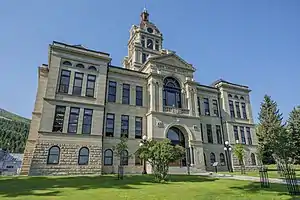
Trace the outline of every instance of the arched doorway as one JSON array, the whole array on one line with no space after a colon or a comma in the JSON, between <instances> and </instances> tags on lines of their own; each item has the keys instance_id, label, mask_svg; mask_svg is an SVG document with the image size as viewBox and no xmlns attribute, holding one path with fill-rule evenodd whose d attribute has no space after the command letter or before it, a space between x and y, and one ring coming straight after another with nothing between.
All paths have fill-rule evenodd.
<instances>
[{"instance_id":1,"label":"arched doorway","mask_svg":"<svg viewBox=\"0 0 300 200\"><path fill-rule=\"evenodd\" d=\"M174 145L179 145L185 148L185 138L182 132L176 127L170 127L167 133L167 138L172 141L170 142ZM187 162L186 161L186 155L184 158L174 162L170 163L170 166L186 166Z\"/></svg>"}]
</instances>

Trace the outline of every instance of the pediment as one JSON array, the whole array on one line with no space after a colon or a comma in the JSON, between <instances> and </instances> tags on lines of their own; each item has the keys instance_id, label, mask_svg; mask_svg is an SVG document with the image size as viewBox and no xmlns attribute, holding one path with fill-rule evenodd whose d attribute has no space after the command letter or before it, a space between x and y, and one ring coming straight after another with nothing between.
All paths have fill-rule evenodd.
<instances>
[{"instance_id":1,"label":"pediment","mask_svg":"<svg viewBox=\"0 0 300 200\"><path fill-rule=\"evenodd\" d=\"M192 65L188 63L180 57L174 53L168 53L170 54L156 56L150 57L149 60L154 61L158 63L169 65L171 65L171 66L185 69L190 70L194 72L195 70L195 69Z\"/></svg>"}]
</instances>

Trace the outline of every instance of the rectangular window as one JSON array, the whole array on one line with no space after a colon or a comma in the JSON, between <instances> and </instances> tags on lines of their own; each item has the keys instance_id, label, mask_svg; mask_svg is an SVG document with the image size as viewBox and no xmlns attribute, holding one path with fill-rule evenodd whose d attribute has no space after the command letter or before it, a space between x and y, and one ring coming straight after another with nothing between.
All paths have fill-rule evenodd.
<instances>
[{"instance_id":1,"label":"rectangular window","mask_svg":"<svg viewBox=\"0 0 300 200\"><path fill-rule=\"evenodd\" d=\"M96 80L96 76L94 75L88 75L87 78L86 92L86 96L90 97L94 97L95 85Z\"/></svg>"},{"instance_id":2,"label":"rectangular window","mask_svg":"<svg viewBox=\"0 0 300 200\"><path fill-rule=\"evenodd\" d=\"M136 105L139 106L143 106L143 88L140 86L136 86Z\"/></svg>"},{"instance_id":3,"label":"rectangular window","mask_svg":"<svg viewBox=\"0 0 300 200\"><path fill-rule=\"evenodd\" d=\"M216 129L217 141L218 144L222 144L223 143L222 140L221 126L220 125L216 125Z\"/></svg>"},{"instance_id":4,"label":"rectangular window","mask_svg":"<svg viewBox=\"0 0 300 200\"><path fill-rule=\"evenodd\" d=\"M69 122L68 127L68 133L77 133L78 117L79 119L80 108L71 107L70 110Z\"/></svg>"},{"instance_id":5,"label":"rectangular window","mask_svg":"<svg viewBox=\"0 0 300 200\"><path fill-rule=\"evenodd\" d=\"M52 132L63 132L63 128L65 112L66 108L65 106L56 106L54 120Z\"/></svg>"},{"instance_id":6,"label":"rectangular window","mask_svg":"<svg viewBox=\"0 0 300 200\"><path fill-rule=\"evenodd\" d=\"M72 94L75 95L79 95L80 97L82 90L82 86L83 78L84 74L82 73L75 72L73 87L73 90Z\"/></svg>"},{"instance_id":7,"label":"rectangular window","mask_svg":"<svg viewBox=\"0 0 300 200\"><path fill-rule=\"evenodd\" d=\"M230 115L233 119L235 116L235 114L233 102L232 100L229 100L229 107L230 111Z\"/></svg>"},{"instance_id":8,"label":"rectangular window","mask_svg":"<svg viewBox=\"0 0 300 200\"><path fill-rule=\"evenodd\" d=\"M117 83L113 81L109 81L108 97L108 102L116 102L116 89Z\"/></svg>"},{"instance_id":9,"label":"rectangular window","mask_svg":"<svg viewBox=\"0 0 300 200\"><path fill-rule=\"evenodd\" d=\"M203 127L202 123L200 123L200 127L201 133L202 142L204 143L204 136L203 131Z\"/></svg>"},{"instance_id":10,"label":"rectangular window","mask_svg":"<svg viewBox=\"0 0 300 200\"><path fill-rule=\"evenodd\" d=\"M140 139L142 138L142 117L136 117L135 120L135 138Z\"/></svg>"},{"instance_id":11,"label":"rectangular window","mask_svg":"<svg viewBox=\"0 0 300 200\"><path fill-rule=\"evenodd\" d=\"M89 134L91 133L92 121L93 110L91 109L84 109L84 114L83 118L82 131L83 134Z\"/></svg>"},{"instance_id":12,"label":"rectangular window","mask_svg":"<svg viewBox=\"0 0 300 200\"><path fill-rule=\"evenodd\" d=\"M129 128L129 116L127 115L122 115L121 118L121 137L123 137L128 138Z\"/></svg>"},{"instance_id":13,"label":"rectangular window","mask_svg":"<svg viewBox=\"0 0 300 200\"><path fill-rule=\"evenodd\" d=\"M215 116L219 117L218 103L216 99L212 100L213 102L213 111Z\"/></svg>"},{"instance_id":14,"label":"rectangular window","mask_svg":"<svg viewBox=\"0 0 300 200\"><path fill-rule=\"evenodd\" d=\"M246 144L246 140L244 131L244 127L240 127L241 140L242 144Z\"/></svg>"},{"instance_id":15,"label":"rectangular window","mask_svg":"<svg viewBox=\"0 0 300 200\"><path fill-rule=\"evenodd\" d=\"M208 143L213 143L213 137L212 130L212 126L209 124L206 125L207 129L207 133Z\"/></svg>"},{"instance_id":16,"label":"rectangular window","mask_svg":"<svg viewBox=\"0 0 300 200\"><path fill-rule=\"evenodd\" d=\"M208 98L204 98L204 109L205 115L209 116L210 114L209 101L209 99Z\"/></svg>"},{"instance_id":17,"label":"rectangular window","mask_svg":"<svg viewBox=\"0 0 300 200\"><path fill-rule=\"evenodd\" d=\"M237 117L237 118L241 118L241 114L240 109L239 102L235 102L236 111Z\"/></svg>"},{"instance_id":18,"label":"rectangular window","mask_svg":"<svg viewBox=\"0 0 300 200\"><path fill-rule=\"evenodd\" d=\"M144 53L142 53L142 64L146 62L147 58L147 55Z\"/></svg>"},{"instance_id":19,"label":"rectangular window","mask_svg":"<svg viewBox=\"0 0 300 200\"><path fill-rule=\"evenodd\" d=\"M106 136L109 137L113 137L114 135L114 123L115 115L110 113L107 113L106 122Z\"/></svg>"},{"instance_id":20,"label":"rectangular window","mask_svg":"<svg viewBox=\"0 0 300 200\"><path fill-rule=\"evenodd\" d=\"M252 145L252 139L250 129L249 127L246 127L247 138L249 146L250 145Z\"/></svg>"},{"instance_id":21,"label":"rectangular window","mask_svg":"<svg viewBox=\"0 0 300 200\"><path fill-rule=\"evenodd\" d=\"M236 140L240 141L239 140L238 127L237 126L233 126L234 132L235 141Z\"/></svg>"},{"instance_id":22,"label":"rectangular window","mask_svg":"<svg viewBox=\"0 0 300 200\"><path fill-rule=\"evenodd\" d=\"M123 84L123 89L122 100L122 104L130 104L130 85L128 84Z\"/></svg>"},{"instance_id":23,"label":"rectangular window","mask_svg":"<svg viewBox=\"0 0 300 200\"><path fill-rule=\"evenodd\" d=\"M69 84L70 80L71 71L65 70L61 70L61 75L60 79L59 92L62 93L68 93L69 88Z\"/></svg>"},{"instance_id":24,"label":"rectangular window","mask_svg":"<svg viewBox=\"0 0 300 200\"><path fill-rule=\"evenodd\" d=\"M198 111L199 115L201 115L201 108L200 97L197 97L197 101Z\"/></svg>"},{"instance_id":25,"label":"rectangular window","mask_svg":"<svg viewBox=\"0 0 300 200\"><path fill-rule=\"evenodd\" d=\"M248 119L247 118L246 106L245 103L242 102L241 104L243 116L244 119Z\"/></svg>"}]
</instances>

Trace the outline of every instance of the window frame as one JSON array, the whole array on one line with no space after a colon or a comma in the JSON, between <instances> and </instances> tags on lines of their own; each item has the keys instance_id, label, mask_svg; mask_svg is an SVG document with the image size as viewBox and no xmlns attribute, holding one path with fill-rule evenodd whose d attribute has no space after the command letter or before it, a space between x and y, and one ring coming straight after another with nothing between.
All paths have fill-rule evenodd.
<instances>
[{"instance_id":1,"label":"window frame","mask_svg":"<svg viewBox=\"0 0 300 200\"><path fill-rule=\"evenodd\" d=\"M216 163L216 157L214 153L212 151L210 154L210 162L211 166L212 166L215 161ZM213 160L214 162L212 162Z\"/></svg>"},{"instance_id":2,"label":"window frame","mask_svg":"<svg viewBox=\"0 0 300 200\"><path fill-rule=\"evenodd\" d=\"M246 144L245 130L245 127L241 126L238 128L240 128L241 142L242 144Z\"/></svg>"},{"instance_id":3,"label":"window frame","mask_svg":"<svg viewBox=\"0 0 300 200\"><path fill-rule=\"evenodd\" d=\"M90 109L84 108L83 116L82 127L82 134L91 134L92 127L93 121L93 109ZM88 117L92 118L90 120L90 124L88 123L86 123L86 118L84 117ZM84 132L85 129L84 128L85 126L89 126L88 132ZM89 114L88 111L91 111Z\"/></svg>"},{"instance_id":4,"label":"window frame","mask_svg":"<svg viewBox=\"0 0 300 200\"><path fill-rule=\"evenodd\" d=\"M217 144L223 144L223 140L222 136L221 125L216 125L216 130L217 140Z\"/></svg>"},{"instance_id":5,"label":"window frame","mask_svg":"<svg viewBox=\"0 0 300 200\"><path fill-rule=\"evenodd\" d=\"M58 93L68 94L69 90L70 83L71 71L69 70L62 69L60 74L60 78L59 83ZM66 78L68 83L66 84L62 84L63 77L64 78ZM64 72L69 74L68 75L64 74Z\"/></svg>"},{"instance_id":6,"label":"window frame","mask_svg":"<svg viewBox=\"0 0 300 200\"><path fill-rule=\"evenodd\" d=\"M115 81L109 81L108 86L108 102L114 102L115 104L116 100L116 95L117 89L116 91L117 86L117 82ZM114 91L111 91L112 90Z\"/></svg>"},{"instance_id":7,"label":"window frame","mask_svg":"<svg viewBox=\"0 0 300 200\"><path fill-rule=\"evenodd\" d=\"M143 125L143 117L137 116L135 118L135 138L138 139L142 139ZM137 129L137 123L140 122L140 129Z\"/></svg>"},{"instance_id":8,"label":"window frame","mask_svg":"<svg viewBox=\"0 0 300 200\"><path fill-rule=\"evenodd\" d=\"M129 155L128 150L124 150L121 152L120 165L123 166L128 166ZM123 155L124 151L126 155L125 156Z\"/></svg>"},{"instance_id":9,"label":"window frame","mask_svg":"<svg viewBox=\"0 0 300 200\"><path fill-rule=\"evenodd\" d=\"M236 115L237 118L241 118L240 104L238 101L235 101Z\"/></svg>"},{"instance_id":10,"label":"window frame","mask_svg":"<svg viewBox=\"0 0 300 200\"><path fill-rule=\"evenodd\" d=\"M210 109L209 98L203 98L204 109L204 113L206 116L210 116Z\"/></svg>"},{"instance_id":11,"label":"window frame","mask_svg":"<svg viewBox=\"0 0 300 200\"><path fill-rule=\"evenodd\" d=\"M229 102L229 109L231 118L235 118L235 113L234 102L231 100L227 101Z\"/></svg>"},{"instance_id":12,"label":"window frame","mask_svg":"<svg viewBox=\"0 0 300 200\"><path fill-rule=\"evenodd\" d=\"M66 106L56 105L55 110L54 119L53 121L52 132L58 132L62 133L63 132L64 122L65 115L66 111ZM57 127L60 127L57 125L54 124L56 123L60 123L58 122L57 121L59 115L60 117L60 113L62 115L61 122L61 131L57 131L53 130ZM61 108L65 110L62 112L58 112L58 108Z\"/></svg>"},{"instance_id":13,"label":"window frame","mask_svg":"<svg viewBox=\"0 0 300 200\"><path fill-rule=\"evenodd\" d=\"M115 114L111 113L107 113L106 116L106 120L105 135L107 137L114 137L115 121ZM109 121L112 120L113 127L111 128L108 128L111 129L112 129L112 132L108 132L108 130L107 124L108 126L108 121ZM113 117L112 118L108 118L109 115Z\"/></svg>"},{"instance_id":14,"label":"window frame","mask_svg":"<svg viewBox=\"0 0 300 200\"><path fill-rule=\"evenodd\" d=\"M75 134L77 134L78 125L80 112L80 108L78 107L70 107L69 115L68 126L68 133ZM75 123L70 123L71 117L73 114L77 117L76 121L78 122ZM70 124L72 125L76 125L75 128L76 126L75 132L70 132ZM72 109L78 109L78 115L76 112L72 112Z\"/></svg>"},{"instance_id":15,"label":"window frame","mask_svg":"<svg viewBox=\"0 0 300 200\"><path fill-rule=\"evenodd\" d=\"M243 119L247 119L247 117L246 104L243 102L241 102L242 113L243 115Z\"/></svg>"},{"instance_id":16,"label":"window frame","mask_svg":"<svg viewBox=\"0 0 300 200\"><path fill-rule=\"evenodd\" d=\"M225 155L222 153L220 153L220 165L222 166L226 166L226 164Z\"/></svg>"},{"instance_id":17,"label":"window frame","mask_svg":"<svg viewBox=\"0 0 300 200\"><path fill-rule=\"evenodd\" d=\"M81 96L82 94L82 88L84 76L84 73L76 72L75 71L73 83L72 95ZM75 86L75 84L76 80L82 81L81 82L80 86ZM80 89L80 93L76 93L75 95L75 92L74 94L75 88L79 88ZM76 77L76 75L80 75L83 77Z\"/></svg>"},{"instance_id":18,"label":"window frame","mask_svg":"<svg viewBox=\"0 0 300 200\"><path fill-rule=\"evenodd\" d=\"M48 150L47 163L47 165L58 165L60 161L60 147L56 145L53 145L55 146L51 146ZM53 163L55 162L49 162L49 159L51 155L57 156L57 162ZM51 150L54 148L58 148L58 154L51 154Z\"/></svg>"},{"instance_id":19,"label":"window frame","mask_svg":"<svg viewBox=\"0 0 300 200\"><path fill-rule=\"evenodd\" d=\"M251 132L251 131L250 127L246 127L246 133L247 137L248 145L253 145L252 137Z\"/></svg>"},{"instance_id":20,"label":"window frame","mask_svg":"<svg viewBox=\"0 0 300 200\"><path fill-rule=\"evenodd\" d=\"M213 112L215 115L215 116L219 117L219 113L218 102L216 99L213 99L212 102L213 108Z\"/></svg>"},{"instance_id":21,"label":"window frame","mask_svg":"<svg viewBox=\"0 0 300 200\"><path fill-rule=\"evenodd\" d=\"M78 154L78 165L88 165L89 163L89 148L87 147L81 147ZM86 163L84 163L80 162L82 158L84 158L87 157L88 158ZM83 150L86 149L87 151L87 155L81 155L81 151Z\"/></svg>"},{"instance_id":22,"label":"window frame","mask_svg":"<svg viewBox=\"0 0 300 200\"><path fill-rule=\"evenodd\" d=\"M238 140L239 142L239 133L238 126L233 126L233 131L235 140Z\"/></svg>"},{"instance_id":23,"label":"window frame","mask_svg":"<svg viewBox=\"0 0 300 200\"><path fill-rule=\"evenodd\" d=\"M129 122L129 115L121 115L121 137L123 137L128 138L129 136L129 125L130 127ZM126 127L127 125L126 129L122 128L126 126L122 124L125 123L127 123Z\"/></svg>"},{"instance_id":24,"label":"window frame","mask_svg":"<svg viewBox=\"0 0 300 200\"><path fill-rule=\"evenodd\" d=\"M111 149L106 149L104 152L104 162L103 160L104 166L112 166L114 162L113 161L113 156L114 158L113 154L113 150ZM111 162L107 163L106 160L107 158L110 159ZM111 156L107 155L107 152L111 152Z\"/></svg>"},{"instance_id":25,"label":"window frame","mask_svg":"<svg viewBox=\"0 0 300 200\"><path fill-rule=\"evenodd\" d=\"M136 86L136 106L143 106L143 87L141 86Z\"/></svg>"},{"instance_id":26,"label":"window frame","mask_svg":"<svg viewBox=\"0 0 300 200\"><path fill-rule=\"evenodd\" d=\"M213 144L214 142L213 143L213 138L212 125L210 124L206 124L206 129L207 135L208 143Z\"/></svg>"},{"instance_id":27,"label":"window frame","mask_svg":"<svg viewBox=\"0 0 300 200\"><path fill-rule=\"evenodd\" d=\"M123 84L122 87L122 104L130 105L130 84Z\"/></svg>"},{"instance_id":28,"label":"window frame","mask_svg":"<svg viewBox=\"0 0 300 200\"><path fill-rule=\"evenodd\" d=\"M92 74L88 74L87 76L86 89L85 96L90 97L94 97L95 95L96 82L97 76ZM93 83L93 87L89 87L89 83ZM91 94L89 94L89 91L91 91Z\"/></svg>"}]
</instances>

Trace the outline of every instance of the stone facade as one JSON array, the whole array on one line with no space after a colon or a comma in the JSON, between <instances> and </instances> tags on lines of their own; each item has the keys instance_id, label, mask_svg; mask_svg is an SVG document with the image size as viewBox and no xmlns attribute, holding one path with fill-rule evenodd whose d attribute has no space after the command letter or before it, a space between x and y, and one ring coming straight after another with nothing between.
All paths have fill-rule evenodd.
<instances>
[{"instance_id":1,"label":"stone facade","mask_svg":"<svg viewBox=\"0 0 300 200\"><path fill-rule=\"evenodd\" d=\"M195 68L177 55L174 51L163 49L161 32L149 19L148 11L142 11L140 24L132 26L128 43L128 54L123 61L123 67L112 66L109 54L88 49L79 45L70 45L54 41L49 47L49 64L39 67L38 86L36 100L32 118L30 132L26 146L21 174L31 175L97 174L106 173L116 173L120 160L113 152L113 148L119 141L121 134L128 136L128 161L124 168L126 173L141 173L143 167L141 162L134 154L138 148L142 135L146 135L148 139L160 139L169 138L174 144L179 143L187 149L187 157L170 168L171 173L185 173L187 169L186 164L190 163L191 172L210 171L214 170L212 163L218 161L218 170L224 171L229 169L231 162L234 168L237 164L233 155L227 155L223 144L227 140L233 149L237 139L244 144L246 152L244 162L249 169L257 164L255 155L257 142L254 125L249 94L251 90L246 86L235 84L222 80L218 80L209 86L200 84L194 80ZM88 149L88 157L79 151L83 148ZM151 174L151 167L147 164L147 171Z\"/></svg>"}]
</instances>

